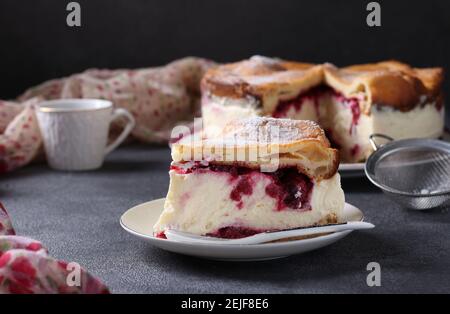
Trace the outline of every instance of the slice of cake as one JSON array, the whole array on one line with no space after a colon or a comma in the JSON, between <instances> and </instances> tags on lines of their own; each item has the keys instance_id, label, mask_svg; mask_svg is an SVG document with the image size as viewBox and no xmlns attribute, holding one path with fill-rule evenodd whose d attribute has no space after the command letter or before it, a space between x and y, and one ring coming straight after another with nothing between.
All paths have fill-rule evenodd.
<instances>
[{"instance_id":1,"label":"slice of cake","mask_svg":"<svg viewBox=\"0 0 450 314\"><path fill-rule=\"evenodd\" d=\"M202 81L202 109L203 121L207 136L215 136L227 122L239 118L257 116L270 116L278 118L304 119L317 121L325 130L334 147L339 148L342 162L364 161L372 151L368 138L371 133L383 133L396 139L411 138L436 138L442 135L444 124L444 109L441 87L443 79L443 72L441 68L417 69L396 61L392 61L338 68L330 64L317 65L293 62L257 56L244 61L220 66L208 71Z\"/></svg>"},{"instance_id":2,"label":"slice of cake","mask_svg":"<svg viewBox=\"0 0 450 314\"><path fill-rule=\"evenodd\" d=\"M229 238L239 238L262 232L333 223L337 223L340 219L344 205L344 194L340 185L340 178L337 172L339 161L338 150L331 148L323 130L313 121L266 118L258 117L233 121L226 125L220 136L203 140L186 139L172 146L173 161L170 170L170 185L163 212L154 227L155 234L160 237L164 237L164 230L174 229L195 234Z\"/></svg>"}]
</instances>

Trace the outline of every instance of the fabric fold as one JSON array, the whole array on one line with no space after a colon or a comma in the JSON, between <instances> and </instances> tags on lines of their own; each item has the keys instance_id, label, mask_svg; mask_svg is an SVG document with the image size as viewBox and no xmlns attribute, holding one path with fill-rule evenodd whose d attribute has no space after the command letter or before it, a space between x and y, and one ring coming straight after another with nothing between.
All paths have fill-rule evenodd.
<instances>
[{"instance_id":1,"label":"fabric fold","mask_svg":"<svg viewBox=\"0 0 450 314\"><path fill-rule=\"evenodd\" d=\"M109 293L108 288L97 278L85 270L75 263L69 263L55 259L48 255L47 249L43 246L41 242L25 237L16 235L8 214L4 207L0 202L0 294L53 294L57 293L84 294L102 294Z\"/></svg>"},{"instance_id":2,"label":"fabric fold","mask_svg":"<svg viewBox=\"0 0 450 314\"><path fill-rule=\"evenodd\" d=\"M206 70L215 65L211 61L193 57L187 57L160 67L131 70L126 69L110 70L92 69L64 78L51 80L31 88L18 97L17 101L0 101L0 159L0 173L10 171L25 165L37 157L42 141L34 114L35 106L41 100L76 98L89 98L106 99L112 101L115 107L125 108L133 115L136 121L136 125L132 132L131 137L145 143L167 143L173 127L181 123L192 124L194 116L200 116L200 81ZM124 125L124 121L120 119L111 125L111 137L118 133Z\"/></svg>"}]
</instances>

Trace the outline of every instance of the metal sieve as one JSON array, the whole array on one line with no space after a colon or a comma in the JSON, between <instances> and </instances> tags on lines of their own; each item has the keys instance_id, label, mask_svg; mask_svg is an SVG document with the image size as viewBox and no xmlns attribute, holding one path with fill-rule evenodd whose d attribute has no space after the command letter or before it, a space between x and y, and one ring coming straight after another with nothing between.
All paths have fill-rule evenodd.
<instances>
[{"instance_id":1,"label":"metal sieve","mask_svg":"<svg viewBox=\"0 0 450 314\"><path fill-rule=\"evenodd\" d=\"M443 205L450 199L450 143L432 139L415 139L395 140L383 134L372 134L369 139L375 151L368 159L365 166L365 172L369 180L401 205L408 208L419 210L429 209ZM386 143L382 145L378 144L376 140L382 138Z\"/></svg>"}]
</instances>

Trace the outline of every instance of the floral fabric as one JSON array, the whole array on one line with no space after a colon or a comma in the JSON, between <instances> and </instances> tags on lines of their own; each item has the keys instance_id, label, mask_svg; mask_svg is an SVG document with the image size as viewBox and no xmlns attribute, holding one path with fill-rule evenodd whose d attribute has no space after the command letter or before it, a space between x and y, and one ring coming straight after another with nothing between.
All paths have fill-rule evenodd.
<instances>
[{"instance_id":1,"label":"floral fabric","mask_svg":"<svg viewBox=\"0 0 450 314\"><path fill-rule=\"evenodd\" d=\"M199 113L200 80L206 70L214 64L210 61L198 58L188 57L161 67L132 70L101 70L93 69L65 78L49 81L28 90L15 101L0 101L0 173L10 171L27 164L38 156L41 151L42 141L34 111L35 106L39 101L63 98L97 98L111 100L115 107L125 108L132 113L137 123L131 134L133 138L149 143L156 142L167 142L172 128L183 121L192 121L193 117ZM119 120L112 127L111 134L117 133L124 122Z\"/></svg>"},{"instance_id":2,"label":"floral fabric","mask_svg":"<svg viewBox=\"0 0 450 314\"><path fill-rule=\"evenodd\" d=\"M204 73L213 63L203 59L189 57L179 60L162 67L133 70L90 70L64 78L49 81L28 90L15 101L0 101L0 173L8 172L25 165L38 158L42 151L42 140L35 113L36 105L43 100L66 98L97 98L111 100L115 107L125 108L132 113L136 121L136 126L131 134L133 138L145 142L167 142L172 128L183 121L192 122L192 118L197 115L199 110L200 80ZM109 293L108 288L95 277L80 268L80 285L69 285L66 280L73 272L73 265L52 258L40 242L24 237L16 235L6 210L0 202L0 293ZM117 121L111 128L112 136L121 129L123 121Z\"/></svg>"},{"instance_id":3,"label":"floral fabric","mask_svg":"<svg viewBox=\"0 0 450 314\"><path fill-rule=\"evenodd\" d=\"M79 270L79 281L69 285L67 279L71 277L74 270L68 263L54 259L48 255L47 249L43 247L42 243L29 238L15 235L11 222L5 208L0 202L0 294L13 293L13 294L34 293L79 293L100 294L109 293L108 288L98 279L81 268Z\"/></svg>"}]
</instances>

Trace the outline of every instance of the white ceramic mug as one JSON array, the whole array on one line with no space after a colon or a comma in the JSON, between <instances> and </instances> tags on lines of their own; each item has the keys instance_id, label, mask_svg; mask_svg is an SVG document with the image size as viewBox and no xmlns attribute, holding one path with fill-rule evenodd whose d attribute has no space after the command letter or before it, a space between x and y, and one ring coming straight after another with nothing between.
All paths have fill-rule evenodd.
<instances>
[{"instance_id":1,"label":"white ceramic mug","mask_svg":"<svg viewBox=\"0 0 450 314\"><path fill-rule=\"evenodd\" d=\"M99 168L103 163L104 157L124 141L135 125L135 121L132 115L126 110L121 108L114 109L111 101L96 99L59 99L39 103L37 107L37 118L43 139L48 162L51 168L62 170L91 170ZM122 132L113 143L107 146L108 133L111 122L120 117L125 117L128 121Z\"/></svg>"}]
</instances>

